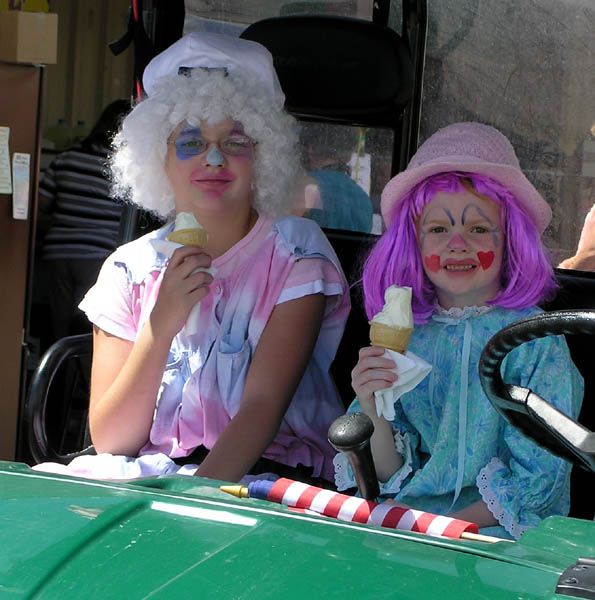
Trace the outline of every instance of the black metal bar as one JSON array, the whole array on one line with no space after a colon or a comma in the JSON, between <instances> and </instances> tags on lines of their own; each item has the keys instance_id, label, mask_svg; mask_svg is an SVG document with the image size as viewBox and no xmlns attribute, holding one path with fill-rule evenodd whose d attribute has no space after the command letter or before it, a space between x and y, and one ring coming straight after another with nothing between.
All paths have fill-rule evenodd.
<instances>
[{"instance_id":1,"label":"black metal bar","mask_svg":"<svg viewBox=\"0 0 595 600\"><path fill-rule=\"evenodd\" d=\"M372 19L373 23L384 26L388 26L390 10L390 0L374 0L373 4L373 8Z\"/></svg>"},{"instance_id":2,"label":"black metal bar","mask_svg":"<svg viewBox=\"0 0 595 600\"><path fill-rule=\"evenodd\" d=\"M368 416L362 413L350 413L340 417L331 424L328 434L329 441L334 448L346 455L351 465L361 496L368 500L376 500L379 494L379 484L371 452L370 441L374 428L372 421Z\"/></svg>"},{"instance_id":3,"label":"black metal bar","mask_svg":"<svg viewBox=\"0 0 595 600\"><path fill-rule=\"evenodd\" d=\"M406 137L401 141L400 148L396 145L393 157L393 175L404 169L418 147L422 102L428 16L427 15L427 0L403 0L402 9L402 36L408 43L413 63L413 92L412 99L405 111L403 119L403 126L406 132Z\"/></svg>"}]
</instances>

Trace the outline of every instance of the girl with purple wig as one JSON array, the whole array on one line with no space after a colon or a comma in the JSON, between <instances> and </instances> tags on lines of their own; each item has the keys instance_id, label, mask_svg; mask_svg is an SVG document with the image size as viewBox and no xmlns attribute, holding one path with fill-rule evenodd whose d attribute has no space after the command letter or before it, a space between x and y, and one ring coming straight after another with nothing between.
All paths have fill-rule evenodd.
<instances>
[{"instance_id":1,"label":"girl with purple wig","mask_svg":"<svg viewBox=\"0 0 595 600\"><path fill-rule=\"evenodd\" d=\"M363 281L366 313L370 319L383 308L385 290L392 285L411 287L415 327L407 349L432 365L431 373L416 387L395 401L395 416L391 421L377 414L373 393L390 387L399 379L394 362L383 349L372 346L361 349L359 360L352 373L352 384L357 396L348 412L364 411L373 421L372 451L383 494L416 509L453 516L477 523L485 533L515 538L547 516L568 514L570 466L523 436L498 415L483 392L478 375L478 361L483 348L493 334L513 322L541 312L537 305L556 291L555 275L540 237L552 217L549 206L523 174L511 144L498 130L478 123L458 123L439 130L421 146L406 170L391 180L383 191L381 208L387 228L371 252L364 266ZM583 381L572 361L563 336L543 338L514 349L503 363L504 380L532 389L566 414L577 417L583 393ZM356 482L345 458L342 454L335 458L335 478L338 489L351 488Z\"/></svg>"}]
</instances>

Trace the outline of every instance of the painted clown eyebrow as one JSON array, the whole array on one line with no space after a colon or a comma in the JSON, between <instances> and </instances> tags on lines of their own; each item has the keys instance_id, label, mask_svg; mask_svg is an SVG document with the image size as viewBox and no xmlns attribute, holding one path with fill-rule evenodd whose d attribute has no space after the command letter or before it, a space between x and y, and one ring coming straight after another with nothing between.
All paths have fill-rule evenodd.
<instances>
[{"instance_id":1,"label":"painted clown eyebrow","mask_svg":"<svg viewBox=\"0 0 595 600\"><path fill-rule=\"evenodd\" d=\"M495 231L500 230L498 226L485 212L479 205L471 203L466 205L461 215L461 224L465 225L468 221L472 223L484 221L492 227ZM430 223L435 222L439 223L443 221L444 217L433 214L437 210L441 210L451 225L455 225L456 221L451 211L448 207L436 207L428 212L422 222L422 226L426 226ZM474 208L478 216L477 218L471 217L468 213Z\"/></svg>"},{"instance_id":2,"label":"painted clown eyebrow","mask_svg":"<svg viewBox=\"0 0 595 600\"><path fill-rule=\"evenodd\" d=\"M438 207L429 210L422 222L422 225L426 225L429 222L436 221L440 221L442 217L440 216L432 216L432 214L436 208L441 209L445 214L449 221L451 225L455 225L455 221L453 215L447 207Z\"/></svg>"},{"instance_id":3,"label":"painted clown eyebrow","mask_svg":"<svg viewBox=\"0 0 595 600\"><path fill-rule=\"evenodd\" d=\"M466 205L462 213L462 223L464 226L467 218L467 212L472 209L475 209L480 217L482 219L486 221L493 227L495 227L495 225L491 218L489 217L479 205L473 203L469 203L471 204Z\"/></svg>"}]
</instances>

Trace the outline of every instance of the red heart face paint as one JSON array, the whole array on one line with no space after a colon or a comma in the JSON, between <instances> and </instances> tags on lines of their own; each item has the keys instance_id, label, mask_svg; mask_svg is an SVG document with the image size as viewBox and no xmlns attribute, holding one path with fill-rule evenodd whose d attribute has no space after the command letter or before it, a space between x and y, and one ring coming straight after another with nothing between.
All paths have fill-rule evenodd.
<instances>
[{"instance_id":1,"label":"red heart face paint","mask_svg":"<svg viewBox=\"0 0 595 600\"><path fill-rule=\"evenodd\" d=\"M491 266L494 260L495 256L494 252L490 251L484 252L480 251L476 254L478 255L478 259L483 269L486 270Z\"/></svg>"},{"instance_id":2,"label":"red heart face paint","mask_svg":"<svg viewBox=\"0 0 595 600\"><path fill-rule=\"evenodd\" d=\"M427 269L432 272L438 272L440 269L440 257L437 255L432 255L430 256L424 257L424 263Z\"/></svg>"}]
</instances>

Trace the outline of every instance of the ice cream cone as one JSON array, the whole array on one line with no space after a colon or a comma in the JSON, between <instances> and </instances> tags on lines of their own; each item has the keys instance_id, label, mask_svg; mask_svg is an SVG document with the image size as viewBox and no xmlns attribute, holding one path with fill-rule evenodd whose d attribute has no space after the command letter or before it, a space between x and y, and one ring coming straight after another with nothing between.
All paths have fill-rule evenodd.
<instances>
[{"instance_id":1,"label":"ice cream cone","mask_svg":"<svg viewBox=\"0 0 595 600\"><path fill-rule=\"evenodd\" d=\"M390 326L380 322L370 321L370 338L372 345L393 350L405 355L413 328L399 327Z\"/></svg>"},{"instance_id":2,"label":"ice cream cone","mask_svg":"<svg viewBox=\"0 0 595 600\"><path fill-rule=\"evenodd\" d=\"M206 246L208 241L208 235L205 229L199 228L193 228L191 229L181 229L172 231L167 237L168 240L174 242L184 245L189 245Z\"/></svg>"}]
</instances>

